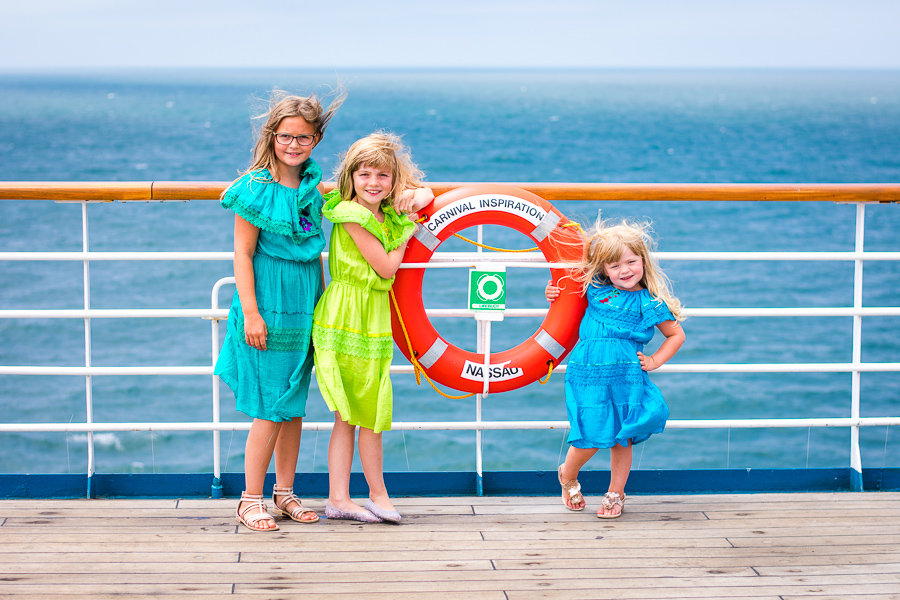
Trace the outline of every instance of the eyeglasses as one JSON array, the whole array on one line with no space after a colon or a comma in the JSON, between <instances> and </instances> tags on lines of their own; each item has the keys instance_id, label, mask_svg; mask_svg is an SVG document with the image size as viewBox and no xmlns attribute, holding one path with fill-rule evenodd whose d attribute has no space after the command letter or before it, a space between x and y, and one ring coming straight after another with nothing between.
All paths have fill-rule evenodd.
<instances>
[{"instance_id":1,"label":"eyeglasses","mask_svg":"<svg viewBox=\"0 0 900 600\"><path fill-rule=\"evenodd\" d=\"M295 138L300 146L310 146L314 141L316 136L314 135L303 134L299 135L292 135L284 133L276 133L274 136L276 141L280 144L285 145L290 145Z\"/></svg>"}]
</instances>

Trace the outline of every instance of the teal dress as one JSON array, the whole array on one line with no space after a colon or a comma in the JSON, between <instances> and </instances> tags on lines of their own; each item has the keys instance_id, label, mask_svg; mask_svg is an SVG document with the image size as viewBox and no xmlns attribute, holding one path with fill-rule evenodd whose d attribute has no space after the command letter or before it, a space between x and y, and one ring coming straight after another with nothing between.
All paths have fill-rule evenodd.
<instances>
[{"instance_id":1,"label":"teal dress","mask_svg":"<svg viewBox=\"0 0 900 600\"><path fill-rule=\"evenodd\" d=\"M392 420L392 389L389 373L393 352L389 291L394 280L381 278L364 258L342 223L357 223L376 237L387 252L397 249L415 232L416 226L407 216L397 213L389 206L383 206L384 222L380 224L371 211L354 201L342 201L338 191L326 195L325 216L335 224L332 230L329 253L329 268L331 280L315 311L313 338L317 381L324 400L331 411L339 413L345 422L379 432L390 429Z\"/></svg>"},{"instance_id":2,"label":"teal dress","mask_svg":"<svg viewBox=\"0 0 900 600\"><path fill-rule=\"evenodd\" d=\"M277 422L305 416L307 399L313 365L311 342L312 320L315 306L322 293L322 274L320 256L326 243L322 229L322 198L316 187L321 180L321 168L310 158L303 166L302 182L299 189L288 188L273 181L267 170L248 173L232 184L222 198L221 204L260 229L253 261L256 298L260 313L267 326L266 350L258 350L246 344L240 296L235 292L229 314L225 341L214 371L234 392L237 409L251 417Z\"/></svg>"},{"instance_id":3,"label":"teal dress","mask_svg":"<svg viewBox=\"0 0 900 600\"><path fill-rule=\"evenodd\" d=\"M663 431L669 415L669 410L659 389L649 379L647 372L642 370L637 355L652 338L659 323L675 320L665 303L655 299L647 290L623 291L605 283L590 286L586 292L588 306L579 328L579 341L568 359L565 381L567 413L571 429L568 442L578 448L610 448L616 445L638 444Z\"/></svg>"}]
</instances>

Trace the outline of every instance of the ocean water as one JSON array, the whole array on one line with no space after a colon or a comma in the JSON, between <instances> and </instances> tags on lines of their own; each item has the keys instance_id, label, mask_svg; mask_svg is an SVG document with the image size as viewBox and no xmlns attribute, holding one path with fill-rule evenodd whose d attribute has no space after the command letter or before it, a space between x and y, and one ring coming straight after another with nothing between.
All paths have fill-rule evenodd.
<instances>
[{"instance_id":1,"label":"ocean water","mask_svg":"<svg viewBox=\"0 0 900 600\"><path fill-rule=\"evenodd\" d=\"M366 71L109 71L56 74L0 74L0 181L228 181L248 165L254 135L250 117L262 113L271 88L326 95L340 78L350 94L313 155L328 173L352 141L378 128L401 133L430 181L609 182L900 183L900 71ZM852 251L856 207L828 203L558 202L565 214L589 224L597 216L651 218L661 251ZM850 416L850 374L657 374L650 375L666 396L673 419ZM852 263L674 262L662 264L687 307L827 307L852 305ZM831 429L669 430L636 449L634 468L829 467L849 465L849 432ZM851 318L696 319L684 323L688 339L673 363L850 362ZM185 203L108 203L89 206L91 251L231 251L233 217L212 200ZM91 264L93 308L208 307L213 283L233 273L230 262L100 262ZM183 319L92 320L94 366L209 365L212 358L209 321ZM95 421L208 421L212 411L210 377L93 377ZM95 434L97 472L211 472L211 433L136 432ZM81 207L49 202L0 201L0 251L80 251ZM84 377L0 376L0 410L6 423L85 421ZM82 320L0 320L0 365L84 365ZM0 308L82 308L82 268L80 263L0 262ZM385 434L385 470L475 470L474 432L393 432ZM78 473L86 471L85 434L5 433L0 434L0 473ZM485 432L483 469L554 469L565 446L562 431ZM565 420L563 376L556 374L546 386L534 385L484 400L484 420ZM472 419L475 399L447 400L407 375L394 375L396 421ZM862 416L896 416L900 411L900 373L862 374ZM863 318L863 362L899 362L896 317ZM900 251L900 205L867 206L865 250ZM871 262L865 265L864 306L897 306L900 264ZM900 432L876 426L860 432L864 467L900 466ZM458 307L464 303L463 274L441 270L426 275L427 306ZM509 307L542 307L545 270L511 270ZM304 433L298 470L326 471L327 431ZM509 319L494 327L494 349L510 348L537 328L539 319ZM436 327L454 343L474 350L474 325L468 319L445 319ZM245 433L222 434L224 470L242 471ZM530 245L523 235L490 226L484 235L496 245L518 248ZM314 384L307 407L309 421L332 421ZM222 385L222 419L244 421L227 387ZM590 466L605 469L609 461L601 451ZM219 305L228 306L233 288L225 286ZM455 240L441 250L468 250Z\"/></svg>"}]
</instances>

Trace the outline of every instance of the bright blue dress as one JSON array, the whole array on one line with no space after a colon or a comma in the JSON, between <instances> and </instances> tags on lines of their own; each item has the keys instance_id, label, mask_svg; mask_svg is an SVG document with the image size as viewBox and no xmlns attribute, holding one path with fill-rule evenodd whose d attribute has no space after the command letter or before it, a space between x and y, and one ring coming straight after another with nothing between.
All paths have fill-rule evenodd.
<instances>
[{"instance_id":1,"label":"bright blue dress","mask_svg":"<svg viewBox=\"0 0 900 600\"><path fill-rule=\"evenodd\" d=\"M251 417L278 422L304 416L313 365L311 336L314 308L322 292L322 273L320 256L326 244L322 226L322 198L316 187L321 180L321 168L310 158L304 165L303 179L299 189L289 188L274 182L267 170L246 174L229 187L220 203L260 229L253 265L257 305L267 326L266 351L257 350L246 343L240 297L235 292L228 319L226 338L214 371L234 392L237 409Z\"/></svg>"},{"instance_id":2,"label":"bright blue dress","mask_svg":"<svg viewBox=\"0 0 900 600\"><path fill-rule=\"evenodd\" d=\"M675 318L665 304L653 298L647 290L624 291L607 284L589 287L587 294L588 306L579 329L580 340L570 355L567 365L565 382L567 414L571 429L567 442L578 448L610 448L618 444L626 446L629 439L635 444L645 441L653 434L662 432L669 415L669 410L659 389L649 379L647 372L642 370L637 355L653 337L655 325Z\"/></svg>"}]
</instances>

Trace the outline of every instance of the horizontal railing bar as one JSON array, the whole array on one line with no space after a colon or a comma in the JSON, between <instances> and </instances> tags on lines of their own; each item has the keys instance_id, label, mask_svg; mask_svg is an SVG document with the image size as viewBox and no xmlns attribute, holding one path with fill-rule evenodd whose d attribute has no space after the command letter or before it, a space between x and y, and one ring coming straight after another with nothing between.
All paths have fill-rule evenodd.
<instances>
[{"instance_id":1,"label":"horizontal railing bar","mask_svg":"<svg viewBox=\"0 0 900 600\"><path fill-rule=\"evenodd\" d=\"M761 363L757 364L703 363L681 364L668 363L653 372L660 373L806 373L885 372L893 372L900 371L900 363ZM214 366L161 366L141 367L135 366L121 367L93 366L89 367L45 366L6 366L0 366L0 375L14 375L37 376L47 375L62 376L135 376L158 375L213 375ZM390 373L403 374L410 374L414 372L413 365L393 365L390 369ZM554 368L554 373L566 372L565 364Z\"/></svg>"},{"instance_id":2,"label":"horizontal railing bar","mask_svg":"<svg viewBox=\"0 0 900 600\"><path fill-rule=\"evenodd\" d=\"M226 319L229 313L229 309L214 309L208 308L206 309L20 309L8 309L0 310L0 319L77 319L92 318L103 319L132 318L191 318L214 319Z\"/></svg>"},{"instance_id":3,"label":"horizontal railing bar","mask_svg":"<svg viewBox=\"0 0 900 600\"><path fill-rule=\"evenodd\" d=\"M0 319L80 319L89 318L106 319L129 318L183 318L226 319L229 313L228 309L210 309L4 309L0 310ZM686 317L841 317L864 316L900 316L900 307L810 307L806 308L686 308L682 310ZM476 312L468 309L448 309L430 308L425 311L430 317L443 318L473 318ZM544 317L548 312L548 308L513 308L504 310L504 316L516 318L525 317Z\"/></svg>"},{"instance_id":4,"label":"horizontal railing bar","mask_svg":"<svg viewBox=\"0 0 900 600\"><path fill-rule=\"evenodd\" d=\"M844 261L900 261L900 252L848 252L658 252L654 255L660 260L697 261L819 261L825 262ZM96 262L109 261L233 261L233 252L74 252L0 252L0 261L18 262L39 261L79 262L88 261ZM572 263L548 263L540 252L517 253L513 256L502 252L477 253L473 252L438 252L433 255L429 263L402 263L400 268L464 268L476 263L502 262L513 268L570 268L578 265ZM323 252L322 259L328 261L328 252Z\"/></svg>"},{"instance_id":5,"label":"horizontal railing bar","mask_svg":"<svg viewBox=\"0 0 900 600\"><path fill-rule=\"evenodd\" d=\"M142 367L138 366L118 367L93 366L89 367L39 366L0 366L0 375L19 375L38 376L43 375L66 376L85 376L162 375L176 376L185 375L212 375L215 369L211 364L207 366L154 366Z\"/></svg>"},{"instance_id":6,"label":"horizontal railing bar","mask_svg":"<svg viewBox=\"0 0 900 600\"><path fill-rule=\"evenodd\" d=\"M100 432L123 431L248 431L251 426L251 422L114 423L0 423L0 432ZM757 428L844 427L900 426L900 416L893 417L843 418L791 418L767 419L668 420L666 424L667 429ZM392 422L391 430L520 430L569 429L568 421L497 421L409 422ZM326 431L333 429L333 422L303 422L303 430Z\"/></svg>"},{"instance_id":7,"label":"horizontal railing bar","mask_svg":"<svg viewBox=\"0 0 900 600\"><path fill-rule=\"evenodd\" d=\"M811 373L819 372L823 373L868 372L891 372L900 371L900 363L745 363L674 363L670 362L652 372L657 373L798 373L802 372ZM391 373L404 374L413 374L415 368L411 365L396 365L391 367ZM564 373L566 369L566 364L554 367L553 374Z\"/></svg>"},{"instance_id":8,"label":"horizontal railing bar","mask_svg":"<svg viewBox=\"0 0 900 600\"><path fill-rule=\"evenodd\" d=\"M821 261L825 262L836 261L893 261L900 260L900 252L659 252L654 255L661 260L706 261Z\"/></svg>"},{"instance_id":9,"label":"horizontal railing bar","mask_svg":"<svg viewBox=\"0 0 900 600\"><path fill-rule=\"evenodd\" d=\"M875 183L857 184L732 184L710 183L557 183L509 182L505 184L527 190L549 201L567 200L634 201L822 201L846 203L851 202L900 202L900 184ZM231 182L194 182L172 181L144 182L0 182L0 200L108 201L161 201L216 200ZM465 182L427 182L436 195L467 185L484 185ZM333 189L334 182L324 182L325 190Z\"/></svg>"},{"instance_id":10,"label":"horizontal railing bar","mask_svg":"<svg viewBox=\"0 0 900 600\"><path fill-rule=\"evenodd\" d=\"M74 251L72 252L0 252L0 261L42 261L79 262L88 261L95 262L118 261L233 261L234 252L82 252Z\"/></svg>"}]
</instances>

